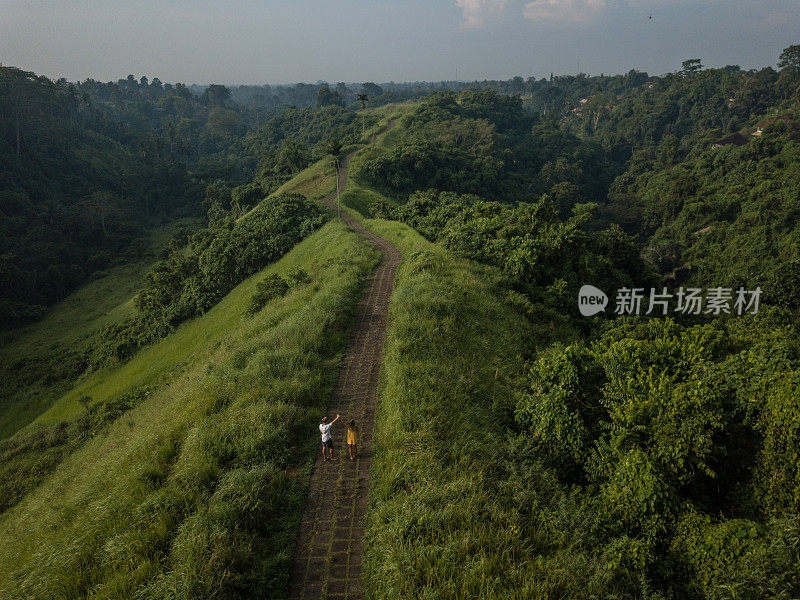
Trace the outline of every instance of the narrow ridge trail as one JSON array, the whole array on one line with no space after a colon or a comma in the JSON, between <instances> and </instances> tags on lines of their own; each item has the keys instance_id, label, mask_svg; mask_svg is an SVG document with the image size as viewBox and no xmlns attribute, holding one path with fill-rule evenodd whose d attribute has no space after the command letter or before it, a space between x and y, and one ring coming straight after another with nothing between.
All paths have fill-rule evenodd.
<instances>
[{"instance_id":1,"label":"narrow ridge trail","mask_svg":"<svg viewBox=\"0 0 800 600\"><path fill-rule=\"evenodd\" d=\"M397 248L383 238L363 228L351 215L343 211L340 216L346 224L374 244L382 254L381 260L368 279L365 291L359 305L327 414L340 414L342 419L333 427L336 461L324 463L319 449L313 470L299 532L290 584L290 597L297 599L333 600L338 599L356 600L362 598L362 565L364 522L370 486L370 473L376 398L390 300L401 255ZM360 435L357 461L349 460L345 443L346 421L353 417L358 423ZM348 166L354 152L342 159L339 175L339 190L345 190ZM337 197L335 192L321 201L335 211ZM395 125L393 120L384 132Z\"/></svg>"}]
</instances>

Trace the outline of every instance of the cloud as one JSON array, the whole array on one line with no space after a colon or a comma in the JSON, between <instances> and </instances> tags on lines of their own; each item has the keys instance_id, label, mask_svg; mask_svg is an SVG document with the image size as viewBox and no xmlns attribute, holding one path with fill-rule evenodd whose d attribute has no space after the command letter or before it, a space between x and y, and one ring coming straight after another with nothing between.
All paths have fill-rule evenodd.
<instances>
[{"instance_id":1,"label":"cloud","mask_svg":"<svg viewBox=\"0 0 800 600\"><path fill-rule=\"evenodd\" d=\"M463 21L459 26L460 29L473 29L481 27L485 22L486 18L492 14L500 13L508 2L508 0L456 0L456 6L460 8L462 12Z\"/></svg>"},{"instance_id":2,"label":"cloud","mask_svg":"<svg viewBox=\"0 0 800 600\"><path fill-rule=\"evenodd\" d=\"M591 21L607 6L606 0L534 0L527 3L524 8L524 17L538 24L548 25L565 26L579 25Z\"/></svg>"},{"instance_id":3,"label":"cloud","mask_svg":"<svg viewBox=\"0 0 800 600\"><path fill-rule=\"evenodd\" d=\"M498 15L511 5L516 13L522 4L522 15L536 25L546 27L576 27L591 22L603 13L613 10L646 10L687 7L709 2L709 0L527 0L455 0L455 4L461 11L463 19L458 29L467 30L478 29L485 25L490 18Z\"/></svg>"}]
</instances>

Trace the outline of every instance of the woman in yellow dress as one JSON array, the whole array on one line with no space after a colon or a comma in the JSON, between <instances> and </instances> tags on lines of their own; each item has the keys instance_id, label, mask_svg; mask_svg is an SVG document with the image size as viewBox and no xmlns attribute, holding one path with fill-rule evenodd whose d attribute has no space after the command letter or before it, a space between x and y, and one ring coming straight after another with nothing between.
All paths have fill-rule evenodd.
<instances>
[{"instance_id":1,"label":"woman in yellow dress","mask_svg":"<svg viewBox=\"0 0 800 600\"><path fill-rule=\"evenodd\" d=\"M351 419L347 424L347 428L346 441L348 446L349 456L350 460L355 460L357 453L357 431L355 419Z\"/></svg>"}]
</instances>

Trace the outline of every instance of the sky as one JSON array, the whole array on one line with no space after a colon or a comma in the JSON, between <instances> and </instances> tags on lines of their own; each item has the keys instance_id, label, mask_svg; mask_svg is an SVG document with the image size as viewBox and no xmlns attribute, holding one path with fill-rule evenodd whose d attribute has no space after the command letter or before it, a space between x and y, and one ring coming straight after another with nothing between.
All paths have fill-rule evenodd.
<instances>
[{"instance_id":1,"label":"sky","mask_svg":"<svg viewBox=\"0 0 800 600\"><path fill-rule=\"evenodd\" d=\"M654 75L677 70L684 59L701 58L705 66L739 65L744 68L774 66L782 49L800 42L800 0L297 0L287 3L270 0L189 1L119 0L102 2L98 0L0 0L0 62L53 78L115 80L131 74L175 83L270 84L325 81L363 82L507 79L516 75L541 78L554 74L624 73L634 68Z\"/></svg>"}]
</instances>

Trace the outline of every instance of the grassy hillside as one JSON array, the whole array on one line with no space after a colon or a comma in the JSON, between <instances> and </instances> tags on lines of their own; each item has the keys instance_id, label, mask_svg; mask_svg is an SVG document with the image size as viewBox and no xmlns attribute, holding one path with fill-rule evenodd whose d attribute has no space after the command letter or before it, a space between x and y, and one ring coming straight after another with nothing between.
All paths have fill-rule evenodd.
<instances>
[{"instance_id":1,"label":"grassy hillside","mask_svg":"<svg viewBox=\"0 0 800 600\"><path fill-rule=\"evenodd\" d=\"M342 205L368 228L394 243L403 255L394 290L382 367L363 561L365 597L375 600L402 598L569 599L795 598L800 590L800 473L798 469L800 362L795 313L767 305L759 315L703 315L573 318L577 285L595 281L607 289L658 283L634 240L615 227L596 232L591 223L605 189L627 158L605 159L605 149L562 130L558 120L527 115L517 100L473 92L369 111L365 133L351 114L344 153L354 152ZM0 598L284 597L316 438L312 433L327 401L366 276L378 261L377 251L338 221L303 230L308 237L273 265L242 281L264 265L240 260L269 236L242 226L246 203L195 240L196 256L176 243L151 294L159 314L181 316L133 356L37 397L32 385L27 411L10 412L9 432L28 425L0 445ZM127 316L126 294L97 283L12 344L35 361L38 346L50 344L53 357L90 327ZM287 181L259 206L276 231L289 223L270 203L280 193L301 193L316 200L335 191L332 158L322 157L323 127L316 127L316 162ZM755 147L785 139L795 153L795 132L767 132ZM723 149L715 154L718 165L746 150ZM782 289L790 296L797 269L793 265ZM797 174L788 158L780 166L793 184ZM655 196L661 178L640 181ZM460 192L477 184L486 198ZM80 321L86 301L99 308ZM410 165L419 171L413 179L400 177ZM391 131L381 133L390 121L406 114ZM273 188L251 188L259 199Z\"/></svg>"},{"instance_id":2,"label":"grassy hillside","mask_svg":"<svg viewBox=\"0 0 800 600\"><path fill-rule=\"evenodd\" d=\"M0 596L6 598L55 597L130 598L136 593L148 597L235 595L279 598L285 592L293 542L305 493L306 479L316 437L309 435L330 395L336 365L365 277L376 262L376 253L362 239L338 223L329 223L275 264L241 284L218 305L120 367L97 374L69 392L39 422L43 424L85 410L77 399L90 394L94 406L114 408L122 397L134 407L104 426L103 411L88 411L101 426L90 426L88 441L63 461L46 481L0 517ZM282 273L302 267L312 278L251 317L244 314L257 285L270 272ZM45 428L46 437L31 437L27 450L39 450L58 437L58 430Z\"/></svg>"},{"instance_id":3,"label":"grassy hillside","mask_svg":"<svg viewBox=\"0 0 800 600\"><path fill-rule=\"evenodd\" d=\"M386 221L366 221L373 230L393 241L404 253L391 308L391 327L387 340L377 425L372 487L367 528L366 583L370 598L427 597L468 598L495 598L521 591L526 573L520 562L525 550L515 525L518 517L514 496L505 489L502 458L506 430L513 420L514 384L522 375L524 359L536 351L533 341L544 345L556 335L569 339L573 332L546 327L538 331L513 308L514 296L496 270L454 257L404 225Z\"/></svg>"},{"instance_id":4,"label":"grassy hillside","mask_svg":"<svg viewBox=\"0 0 800 600\"><path fill-rule=\"evenodd\" d=\"M140 260L113 267L97 274L93 280L81 287L51 309L41 320L26 327L0 333L0 439L6 438L35 419L56 399L69 388L81 369L76 364L74 371L69 356L100 327L119 322L134 313L133 298L143 284L145 275L163 247L181 229L196 229L199 219L180 219L152 231L146 252Z\"/></svg>"},{"instance_id":5,"label":"grassy hillside","mask_svg":"<svg viewBox=\"0 0 800 600\"><path fill-rule=\"evenodd\" d=\"M521 541L518 506L504 483L506 433L513 422L515 391L522 378L526 360L556 338L573 339L577 332L533 325L517 308L520 299L498 270L455 257L452 253L427 241L410 227L393 221L366 220L365 225L396 244L404 255L392 301L375 435L376 444L366 536L365 585L369 599L427 597L468 598L520 597L530 572L520 565L526 549ZM342 201L352 210L367 216L383 203L397 203L351 177ZM390 149L398 145L404 132L401 124L377 139L378 148ZM350 166L356 174L365 155L356 155Z\"/></svg>"},{"instance_id":6,"label":"grassy hillside","mask_svg":"<svg viewBox=\"0 0 800 600\"><path fill-rule=\"evenodd\" d=\"M336 182L335 169L331 157L325 157L319 161L303 171L279 188L275 193L299 193L304 195L310 199L318 199L329 195L335 191Z\"/></svg>"},{"instance_id":7,"label":"grassy hillside","mask_svg":"<svg viewBox=\"0 0 800 600\"><path fill-rule=\"evenodd\" d=\"M290 179L270 195L275 196L281 194L299 193L312 200L318 200L336 192L336 172L332 157L326 155ZM411 104L407 103L387 105L376 109L365 111L373 124L366 128L358 143L343 148L343 155L347 153L363 147L373 135L377 136L377 145L384 146L392 131L378 135L386 129L390 121L397 118L405 112ZM360 152L352 159L350 170L362 160ZM341 190L342 194L342 202L346 204L345 190ZM354 185L349 179L347 185L348 190Z\"/></svg>"},{"instance_id":8,"label":"grassy hillside","mask_svg":"<svg viewBox=\"0 0 800 600\"><path fill-rule=\"evenodd\" d=\"M360 175L365 160L373 156L382 154L398 145L406 132L401 117L414 105L409 102L395 107L387 113L385 120L380 123L380 128L367 134L376 136L375 143L355 154L350 162L348 180L346 186L341 195L342 205L364 216L381 216L382 208L387 206L394 207L401 203L401 199L387 196L385 192L377 190L367 182ZM394 121L392 128L387 131L388 123Z\"/></svg>"}]
</instances>

